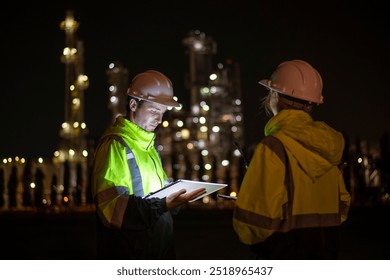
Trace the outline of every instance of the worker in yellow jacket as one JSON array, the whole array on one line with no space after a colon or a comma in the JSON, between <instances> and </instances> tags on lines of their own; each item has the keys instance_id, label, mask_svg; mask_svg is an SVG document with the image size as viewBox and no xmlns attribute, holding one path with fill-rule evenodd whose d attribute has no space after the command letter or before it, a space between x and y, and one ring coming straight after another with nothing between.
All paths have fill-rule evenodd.
<instances>
[{"instance_id":1,"label":"worker in yellow jacket","mask_svg":"<svg viewBox=\"0 0 390 280\"><path fill-rule=\"evenodd\" d=\"M241 241L248 246L258 259L337 259L339 250L339 236L340 226L347 218L351 198L346 189L340 166L344 148L344 139L342 134L321 121L314 121L310 114L315 106L323 103L322 88L322 79L318 71L304 60L292 60L281 63L273 73L270 79L259 81L270 91L263 101L264 108L272 117L265 126L265 137L256 147L241 185L234 209L233 226Z\"/></svg>"},{"instance_id":2,"label":"worker in yellow jacket","mask_svg":"<svg viewBox=\"0 0 390 280\"><path fill-rule=\"evenodd\" d=\"M173 98L172 83L163 73L153 70L148 70L135 76L128 90L127 111L126 116L118 116L114 124L108 127L101 138L95 154L92 177L92 190L97 216L97 251L99 259L175 259L175 253L173 235L173 222L171 214L188 201L204 193L205 189L199 189L186 193L185 188L164 198L145 198L145 196L162 188L169 182L154 144L155 136L154 130L161 123L163 115L169 107L177 107L181 105Z\"/></svg>"}]
</instances>

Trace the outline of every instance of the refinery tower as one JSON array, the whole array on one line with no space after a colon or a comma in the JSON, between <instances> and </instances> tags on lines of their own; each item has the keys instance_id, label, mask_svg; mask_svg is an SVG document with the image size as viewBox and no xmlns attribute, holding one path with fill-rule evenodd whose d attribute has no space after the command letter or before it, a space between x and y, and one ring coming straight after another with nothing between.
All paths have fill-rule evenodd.
<instances>
[{"instance_id":1,"label":"refinery tower","mask_svg":"<svg viewBox=\"0 0 390 280\"><path fill-rule=\"evenodd\" d=\"M59 134L61 138L58 151L55 152L54 163L57 168L57 202L73 204L86 204L88 164L87 138L88 130L84 118L84 91L88 88L89 84L88 78L84 73L84 63L83 42L77 39L76 32L80 24L74 18L72 11L67 11L65 20L60 23L60 27L65 33L65 46L60 60L65 64L65 86L64 91L65 95L64 106L64 121L60 129Z\"/></svg>"}]
</instances>

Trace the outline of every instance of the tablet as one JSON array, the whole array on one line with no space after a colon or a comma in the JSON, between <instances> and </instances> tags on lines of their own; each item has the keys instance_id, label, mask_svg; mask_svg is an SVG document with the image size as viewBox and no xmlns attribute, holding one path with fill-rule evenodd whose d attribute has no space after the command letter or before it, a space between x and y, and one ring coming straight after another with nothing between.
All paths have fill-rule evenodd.
<instances>
[{"instance_id":1,"label":"tablet","mask_svg":"<svg viewBox=\"0 0 390 280\"><path fill-rule=\"evenodd\" d=\"M155 192L151 193L143 198L164 198L170 194L180 190L184 188L189 192L196 189L201 188L205 188L206 192L203 194L188 202L192 202L211 194L223 188L227 187L227 184L221 183L216 183L196 181L192 180L178 179L178 180L167 185L163 188Z\"/></svg>"}]
</instances>

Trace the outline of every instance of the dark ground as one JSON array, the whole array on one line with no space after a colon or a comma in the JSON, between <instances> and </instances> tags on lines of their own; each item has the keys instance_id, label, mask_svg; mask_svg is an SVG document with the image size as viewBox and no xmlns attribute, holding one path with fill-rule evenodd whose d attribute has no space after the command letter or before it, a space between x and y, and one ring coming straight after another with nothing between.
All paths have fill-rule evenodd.
<instances>
[{"instance_id":1,"label":"dark ground","mask_svg":"<svg viewBox=\"0 0 390 280\"><path fill-rule=\"evenodd\" d=\"M0 212L0 260L41 260L52 259L56 260L69 259L92 260L96 257L95 240L95 217L93 211L76 211L51 214L28 212ZM178 259L211 260L225 260L254 259L246 247L239 242L231 224L232 210L217 210L189 209L182 209L182 211L175 218L176 242ZM371 259L384 260L390 259L390 230L389 226L390 220L390 207L378 207L360 208L355 207L351 209L348 221L342 225L342 244L340 259L359 260L367 260Z\"/></svg>"}]
</instances>

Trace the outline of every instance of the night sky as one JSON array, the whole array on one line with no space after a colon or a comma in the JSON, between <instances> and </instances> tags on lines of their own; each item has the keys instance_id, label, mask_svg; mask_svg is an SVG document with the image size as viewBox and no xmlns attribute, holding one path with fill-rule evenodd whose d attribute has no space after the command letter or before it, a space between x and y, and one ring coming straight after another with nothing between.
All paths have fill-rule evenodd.
<instances>
[{"instance_id":1,"label":"night sky","mask_svg":"<svg viewBox=\"0 0 390 280\"><path fill-rule=\"evenodd\" d=\"M90 85L85 92L85 120L92 137L98 137L110 122L111 115L107 106L108 86L106 71L110 62L119 60L129 71L129 79L135 74L148 69L160 70L173 80L175 94L182 100L188 100L188 93L184 87L184 78L188 68L188 61L182 41L191 30L199 30L217 41L218 52L215 58L215 65L229 58L240 63L241 71L245 132L245 147L249 147L262 139L264 124L268 118L260 111L260 101L266 92L258 83L259 79L268 78L279 63L285 60L296 59L308 60L321 74L324 84L324 103L314 113L313 118L326 122L335 128L346 133L352 141L357 137L368 140L371 145L375 145L383 133L390 130L390 63L390 47L389 17L383 4L377 4L373 1L340 1L233 1L183 1L179 4L174 1L110 1L55 1L51 4L25 4L15 1L2 7L1 30L2 34L1 55L2 68L0 102L1 106L0 115L1 123L0 156L51 157L58 146L60 139L58 133L64 118L64 103L65 66L59 59L65 44L65 33L58 27L68 10L72 10L76 19L80 24L77 35L84 43L85 74L89 77Z\"/></svg>"}]
</instances>

